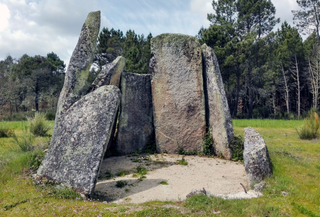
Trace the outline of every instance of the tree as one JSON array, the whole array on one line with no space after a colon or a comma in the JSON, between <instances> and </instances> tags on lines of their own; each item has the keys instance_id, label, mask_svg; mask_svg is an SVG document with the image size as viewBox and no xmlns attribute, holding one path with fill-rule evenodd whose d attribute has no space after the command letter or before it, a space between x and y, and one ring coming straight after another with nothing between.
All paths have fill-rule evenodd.
<instances>
[{"instance_id":1,"label":"tree","mask_svg":"<svg viewBox=\"0 0 320 217\"><path fill-rule=\"evenodd\" d=\"M132 30L128 30L124 37L122 31L113 29L109 30L107 28L103 28L103 29L99 36L98 41L99 41L97 54L98 53L100 57L98 64L101 70L103 64L104 65L111 62L115 59L120 55L126 58L126 71L133 73L146 74L150 71L148 66L150 58L150 44L152 36L151 32L145 39L144 35L138 35ZM106 61L103 61L105 56Z\"/></svg>"},{"instance_id":2,"label":"tree","mask_svg":"<svg viewBox=\"0 0 320 217\"><path fill-rule=\"evenodd\" d=\"M270 0L240 0L237 2L238 18L239 28L242 32L244 34L252 32L256 32L259 39L263 35L267 35L280 20L279 18L275 19L276 8Z\"/></svg>"},{"instance_id":3,"label":"tree","mask_svg":"<svg viewBox=\"0 0 320 217\"><path fill-rule=\"evenodd\" d=\"M308 76L309 88L312 95L312 107L316 109L319 103L320 79L320 50L319 50L317 37L315 32L309 36L305 41L304 44L305 54L307 61L308 67L307 65L308 70L309 78Z\"/></svg>"},{"instance_id":4,"label":"tree","mask_svg":"<svg viewBox=\"0 0 320 217\"><path fill-rule=\"evenodd\" d=\"M297 0L298 5L301 7L301 10L292 10L292 12L294 16L293 20L299 30L299 32L301 32L304 34L309 34L309 36L312 32L316 32L319 45L320 43L320 38L319 34L320 28L320 4L319 0Z\"/></svg>"},{"instance_id":5,"label":"tree","mask_svg":"<svg viewBox=\"0 0 320 217\"><path fill-rule=\"evenodd\" d=\"M122 31L113 29L103 28L99 35L98 39L97 52L97 53L101 54L105 57L106 61L102 61L99 65L104 65L111 62L121 55L123 48L124 36Z\"/></svg>"},{"instance_id":6,"label":"tree","mask_svg":"<svg viewBox=\"0 0 320 217\"><path fill-rule=\"evenodd\" d=\"M14 89L11 94L9 90L7 95L15 95L14 101L16 105L19 105L21 109L26 109L31 105L37 112L39 109L39 105L40 101L49 99L43 98L49 90L53 88L59 93L62 87L64 74L62 74L64 65L63 61L61 61L57 55L52 52L48 54L48 57L44 57L37 55L33 57L29 56L25 54L19 59L17 63L12 66L12 72L10 76L10 80ZM11 105L14 100L11 100ZM15 110L18 111L18 108Z\"/></svg>"},{"instance_id":7,"label":"tree","mask_svg":"<svg viewBox=\"0 0 320 217\"><path fill-rule=\"evenodd\" d=\"M58 55L53 52L47 54L46 62L47 62L49 66L51 71L53 72L64 73L64 72L66 65L65 66L64 61L61 60Z\"/></svg>"}]
</instances>

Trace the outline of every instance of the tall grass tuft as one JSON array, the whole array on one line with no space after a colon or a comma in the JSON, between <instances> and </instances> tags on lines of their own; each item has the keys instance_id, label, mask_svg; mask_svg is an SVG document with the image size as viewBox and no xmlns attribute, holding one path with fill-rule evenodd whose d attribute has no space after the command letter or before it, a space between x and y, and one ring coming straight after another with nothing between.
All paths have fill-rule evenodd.
<instances>
[{"instance_id":1,"label":"tall grass tuft","mask_svg":"<svg viewBox=\"0 0 320 217\"><path fill-rule=\"evenodd\" d=\"M301 128L297 128L296 130L298 134L300 139L306 139L310 140L316 138L319 134L318 129L319 131L319 117L317 113L313 111L310 111L309 117L304 120L304 123L302 127Z\"/></svg>"},{"instance_id":2,"label":"tall grass tuft","mask_svg":"<svg viewBox=\"0 0 320 217\"><path fill-rule=\"evenodd\" d=\"M6 127L0 126L0 138L10 137L13 136L14 132L13 129Z\"/></svg>"},{"instance_id":3,"label":"tall grass tuft","mask_svg":"<svg viewBox=\"0 0 320 217\"><path fill-rule=\"evenodd\" d=\"M34 137L32 135L28 134L26 134L19 139L16 135L17 134L13 134L12 139L13 137L14 142L19 146L22 151L26 152L30 151L34 149L34 146L32 145L34 141Z\"/></svg>"},{"instance_id":4,"label":"tall grass tuft","mask_svg":"<svg viewBox=\"0 0 320 217\"><path fill-rule=\"evenodd\" d=\"M50 130L50 126L46 123L46 116L44 113L40 113L36 112L34 118L28 118L28 120L30 127L30 132L35 136L46 136L48 131Z\"/></svg>"}]
</instances>

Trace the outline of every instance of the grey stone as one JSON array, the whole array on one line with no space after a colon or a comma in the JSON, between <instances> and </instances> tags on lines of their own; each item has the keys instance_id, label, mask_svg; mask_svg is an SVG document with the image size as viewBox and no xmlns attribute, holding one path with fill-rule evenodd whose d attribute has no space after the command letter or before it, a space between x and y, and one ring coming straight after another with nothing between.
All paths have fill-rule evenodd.
<instances>
[{"instance_id":1,"label":"grey stone","mask_svg":"<svg viewBox=\"0 0 320 217\"><path fill-rule=\"evenodd\" d=\"M264 177L272 176L272 170L269 156L267 147L264 140L260 134L254 129L250 127L244 129L245 136L244 141L244 153L243 153L245 169L247 176L251 186L255 183L258 183L262 181Z\"/></svg>"},{"instance_id":2,"label":"grey stone","mask_svg":"<svg viewBox=\"0 0 320 217\"><path fill-rule=\"evenodd\" d=\"M254 190L258 192L262 192L262 191L266 184L265 182L261 182L259 183L254 185Z\"/></svg>"},{"instance_id":3,"label":"grey stone","mask_svg":"<svg viewBox=\"0 0 320 217\"><path fill-rule=\"evenodd\" d=\"M233 127L229 108L220 71L218 62L216 56L210 47L209 48L205 43L202 47L203 68L204 86L204 91L206 102L206 117L210 133L214 141L214 149L217 155L222 155L225 159L230 160L232 157L232 152L229 146L233 139L234 135Z\"/></svg>"},{"instance_id":4,"label":"grey stone","mask_svg":"<svg viewBox=\"0 0 320 217\"><path fill-rule=\"evenodd\" d=\"M152 93L154 112L154 122L157 150L159 152L176 153L179 147L185 151L202 151L202 140L206 133L205 114L205 103L203 89L202 64L201 46L195 37L178 34L163 34L151 39L151 58L149 68L152 75Z\"/></svg>"},{"instance_id":5,"label":"grey stone","mask_svg":"<svg viewBox=\"0 0 320 217\"><path fill-rule=\"evenodd\" d=\"M56 115L55 124L52 137L54 137L60 133L58 128L56 126L60 121L61 115L66 111L77 101L88 92L92 82L88 80L89 78L89 71L91 66L93 62L97 39L100 27L100 11L89 13L86 20L82 27L79 39L74 51L73 51L65 77L64 85L60 94L57 108Z\"/></svg>"},{"instance_id":6,"label":"grey stone","mask_svg":"<svg viewBox=\"0 0 320 217\"><path fill-rule=\"evenodd\" d=\"M77 191L83 194L88 195L92 194L94 190L97 178L103 157L107 147L116 118L121 96L119 88L110 85L101 87L95 91L88 94L72 105L64 114L61 118L60 122L55 126L59 128L60 134L53 137L48 151L37 172L38 176L48 178L60 182L77 189Z\"/></svg>"},{"instance_id":7,"label":"grey stone","mask_svg":"<svg viewBox=\"0 0 320 217\"><path fill-rule=\"evenodd\" d=\"M100 72L92 84L93 88L95 89L104 85L114 85L118 87L119 87L120 81L120 77L125 68L126 59L123 57L119 56L111 63L107 65L107 67Z\"/></svg>"},{"instance_id":8,"label":"grey stone","mask_svg":"<svg viewBox=\"0 0 320 217\"><path fill-rule=\"evenodd\" d=\"M153 112L151 90L151 76L147 75L128 73L123 72L121 76L121 92L122 94L121 98L120 113L116 140L115 149L118 153L125 154L132 153L136 151L143 150L146 146L154 142Z\"/></svg>"}]
</instances>

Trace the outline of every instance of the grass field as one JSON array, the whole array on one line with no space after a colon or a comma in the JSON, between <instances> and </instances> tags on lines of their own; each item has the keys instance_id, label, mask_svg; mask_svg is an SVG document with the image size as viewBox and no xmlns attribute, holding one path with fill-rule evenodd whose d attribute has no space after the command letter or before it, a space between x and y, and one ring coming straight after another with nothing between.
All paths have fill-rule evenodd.
<instances>
[{"instance_id":1,"label":"grass field","mask_svg":"<svg viewBox=\"0 0 320 217\"><path fill-rule=\"evenodd\" d=\"M43 187L33 185L31 180L30 175L40 162L43 153L42 149L47 147L50 137L42 137L34 138L33 142L36 146L34 151L22 152L12 138L0 138L0 216L308 216L315 217L320 216L320 144L318 139L312 140L300 140L296 132L295 128L302 125L303 121L263 120L233 120L235 135L243 135L243 129L249 126L254 127L264 138L268 148L273 168L273 177L266 179L267 184L263 192L263 197L247 200L223 200L219 198L200 196L195 196L181 202L161 202L155 201L137 205L128 204L124 205L106 204L98 200L82 200L79 195L69 190L58 190L50 185ZM11 127L20 139L26 137L27 122L0 122L0 127ZM287 196L283 196L283 192L288 192ZM215 171L207 171L211 173Z\"/></svg>"}]
</instances>

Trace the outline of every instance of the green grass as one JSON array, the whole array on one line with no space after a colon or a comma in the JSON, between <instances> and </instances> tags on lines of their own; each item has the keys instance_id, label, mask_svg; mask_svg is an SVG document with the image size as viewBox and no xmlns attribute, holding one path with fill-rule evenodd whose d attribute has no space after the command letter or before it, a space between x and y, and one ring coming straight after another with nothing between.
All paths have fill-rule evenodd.
<instances>
[{"instance_id":1,"label":"green grass","mask_svg":"<svg viewBox=\"0 0 320 217\"><path fill-rule=\"evenodd\" d=\"M234 119L233 121L232 119L233 126L237 128L251 127L256 128L256 127L271 128L278 128L293 129L302 125L303 121L299 120L284 120L264 119L249 119L251 120L245 119Z\"/></svg>"},{"instance_id":2,"label":"green grass","mask_svg":"<svg viewBox=\"0 0 320 217\"><path fill-rule=\"evenodd\" d=\"M319 139L309 140L300 140L295 128L303 125L303 121L259 120L233 120L235 135L243 136L243 129L249 126L254 127L263 137L268 147L273 169L273 176L265 180L267 184L263 192L263 197L247 200L228 200L200 195L189 198L184 202L165 202L153 201L138 205L128 204L124 205L106 204L96 200L82 200L78 194L70 190L57 190L51 186L40 187L33 184L30 178L30 168L35 168L41 158L42 149L24 152L14 143L12 138L0 138L0 216L106 216L299 216L320 216L320 143ZM18 137L22 136L26 122L0 122L0 127L5 126L15 130ZM36 148L49 139L45 137L36 137L35 142ZM282 191L288 192L287 196L282 195ZM49 122L52 127L54 122ZM181 195L182 200L185 195Z\"/></svg>"},{"instance_id":3,"label":"green grass","mask_svg":"<svg viewBox=\"0 0 320 217\"><path fill-rule=\"evenodd\" d=\"M118 172L117 171L116 176L123 177L129 174L129 171L126 170L122 170Z\"/></svg>"},{"instance_id":4,"label":"green grass","mask_svg":"<svg viewBox=\"0 0 320 217\"><path fill-rule=\"evenodd\" d=\"M185 165L188 165L188 163L183 156L181 160L177 160L177 164L183 165L187 166Z\"/></svg>"}]
</instances>

